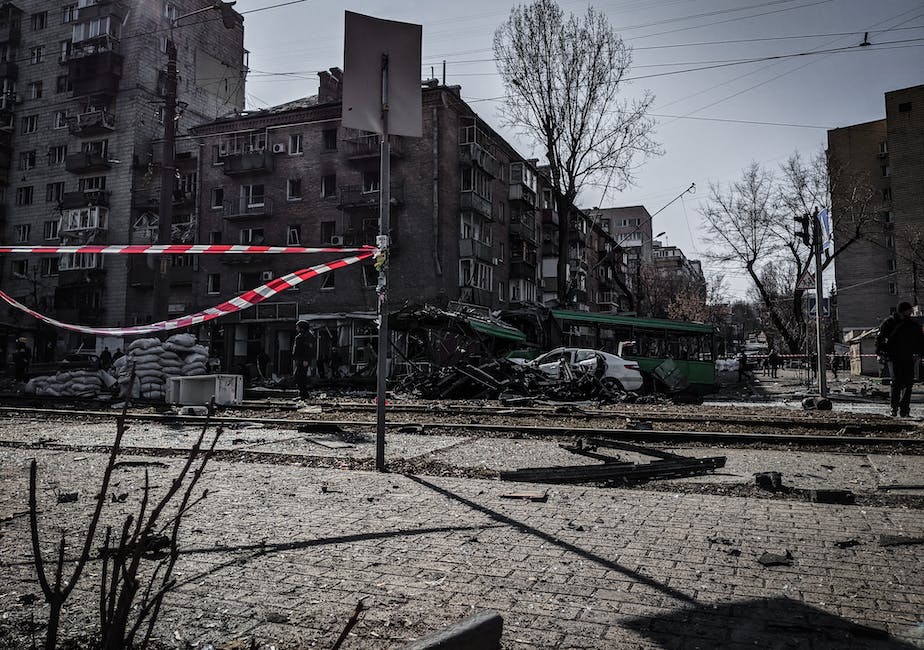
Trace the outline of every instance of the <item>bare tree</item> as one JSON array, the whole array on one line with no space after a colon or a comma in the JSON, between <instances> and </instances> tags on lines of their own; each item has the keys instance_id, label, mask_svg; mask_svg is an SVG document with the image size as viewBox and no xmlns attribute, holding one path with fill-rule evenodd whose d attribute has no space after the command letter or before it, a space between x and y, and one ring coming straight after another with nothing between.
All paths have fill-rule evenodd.
<instances>
[{"instance_id":1,"label":"bare tree","mask_svg":"<svg viewBox=\"0 0 924 650\"><path fill-rule=\"evenodd\" d=\"M559 215L558 299L562 305L567 301L569 233L572 228L571 209L584 184L591 178L606 179L606 184L618 189L631 183L637 159L659 154L660 148L651 137L654 121L647 115L654 97L646 91L640 99L631 101L621 97L631 60L631 51L613 30L602 13L589 7L585 16L565 15L554 0L536 0L531 4L514 6L508 19L495 31L494 52L498 70L504 82L506 101L500 111L507 124L519 128L539 143L547 160L553 193Z\"/></svg>"},{"instance_id":2,"label":"bare tree","mask_svg":"<svg viewBox=\"0 0 924 650\"><path fill-rule=\"evenodd\" d=\"M713 184L708 202L701 210L712 242L717 247L709 254L712 259L744 269L750 278L758 301L770 325L779 333L789 350L795 352L801 349L805 331L803 304L804 289L799 288L797 280L812 268L814 244L808 246L796 233L796 218L806 214L815 215L819 209L830 204L830 197L838 196L839 211L833 215L833 246L828 248L822 260L822 270L827 269L839 255L866 236L876 217L872 202L873 192L867 179L851 173L821 152L806 162L797 151L781 167L777 176L753 162L743 173L740 180L731 183L725 190Z\"/></svg>"}]
</instances>

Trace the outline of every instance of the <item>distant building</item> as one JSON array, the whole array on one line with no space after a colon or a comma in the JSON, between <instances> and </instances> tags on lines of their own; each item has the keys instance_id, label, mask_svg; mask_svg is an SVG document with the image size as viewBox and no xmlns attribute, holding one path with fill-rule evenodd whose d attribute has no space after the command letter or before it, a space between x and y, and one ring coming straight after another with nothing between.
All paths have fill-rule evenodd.
<instances>
[{"instance_id":1,"label":"distant building","mask_svg":"<svg viewBox=\"0 0 924 650\"><path fill-rule=\"evenodd\" d=\"M922 288L921 251L912 251L913 242L924 239L924 103L924 85L885 93L885 119L835 129L828 131L828 153L833 165L844 166L873 189L872 204L877 215L876 224L866 237L856 242L837 257L835 268L837 291L837 319L842 332L856 332L875 327L896 308L898 301L906 300L918 304ZM845 209L845 198L836 192L832 197L832 218L836 220L839 212Z\"/></svg>"},{"instance_id":2,"label":"distant building","mask_svg":"<svg viewBox=\"0 0 924 650\"><path fill-rule=\"evenodd\" d=\"M653 242L652 217L644 206L627 206L625 207L595 208L587 210L589 216L598 222L601 228L612 236L616 244L626 252L626 279L629 289L634 291L639 282L640 269L651 262Z\"/></svg>"}]
</instances>

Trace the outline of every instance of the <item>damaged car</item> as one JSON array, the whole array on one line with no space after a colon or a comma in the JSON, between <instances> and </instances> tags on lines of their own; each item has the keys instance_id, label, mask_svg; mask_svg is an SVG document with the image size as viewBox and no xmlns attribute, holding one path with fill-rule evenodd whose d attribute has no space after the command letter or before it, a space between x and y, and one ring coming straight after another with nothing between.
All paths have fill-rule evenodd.
<instances>
[{"instance_id":1,"label":"damaged car","mask_svg":"<svg viewBox=\"0 0 924 650\"><path fill-rule=\"evenodd\" d=\"M562 367L567 367L571 373L588 373L596 375L605 386L626 391L638 391L644 386L644 379L637 363L607 352L583 348L558 347L531 360L512 358L511 362L534 367L553 378L561 378Z\"/></svg>"}]
</instances>

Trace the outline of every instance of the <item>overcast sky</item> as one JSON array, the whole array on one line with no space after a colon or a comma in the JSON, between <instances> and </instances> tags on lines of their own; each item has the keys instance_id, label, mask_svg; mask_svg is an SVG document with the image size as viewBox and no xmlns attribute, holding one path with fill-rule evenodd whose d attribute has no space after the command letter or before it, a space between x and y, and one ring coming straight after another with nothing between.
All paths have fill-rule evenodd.
<instances>
[{"instance_id":1,"label":"overcast sky","mask_svg":"<svg viewBox=\"0 0 924 650\"><path fill-rule=\"evenodd\" d=\"M827 129L884 118L884 92L924 84L924 1L915 0L613 0L590 3L578 0L559 0L565 12L583 13L589 4L605 12L613 28L633 50L632 83L626 86L627 97L649 90L655 95L654 113L658 120L657 137L666 154L639 167L635 185L619 193L588 186L578 201L581 207L643 205L653 214L695 182L698 191L674 203L654 218L654 232L666 231L665 243L677 245L695 259L707 248L698 211L711 183L728 184L753 160L775 169L796 150L810 157L825 145ZM247 108L260 108L316 93L317 71L342 65L344 10L423 25L423 78L442 75L442 61L446 60L446 83L462 85L462 95L484 119L507 136L524 155L542 157L532 142L502 127L496 108L503 89L492 58L493 33L516 3L509 0L469 0L449 3L436 0L343 1L325 0L238 0L235 8L245 15L245 45L250 51L250 72L247 83ZM725 271L732 296L744 297L748 285L739 271ZM858 47L866 33L870 47ZM792 56L822 50L838 51ZM715 268L706 262L707 274Z\"/></svg>"}]
</instances>

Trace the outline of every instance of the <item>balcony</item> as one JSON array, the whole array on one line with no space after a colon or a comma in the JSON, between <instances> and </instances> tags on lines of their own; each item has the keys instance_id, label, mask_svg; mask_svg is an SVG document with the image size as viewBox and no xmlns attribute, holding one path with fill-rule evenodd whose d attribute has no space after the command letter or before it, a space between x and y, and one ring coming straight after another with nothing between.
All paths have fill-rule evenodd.
<instances>
[{"instance_id":1,"label":"balcony","mask_svg":"<svg viewBox=\"0 0 924 650\"><path fill-rule=\"evenodd\" d=\"M476 213L493 222L493 205L491 201L471 191L462 191L460 198L460 209L463 211L471 211Z\"/></svg>"},{"instance_id":2,"label":"balcony","mask_svg":"<svg viewBox=\"0 0 924 650\"><path fill-rule=\"evenodd\" d=\"M511 279L522 279L535 280L536 277L537 265L535 258L531 259L511 260L509 273Z\"/></svg>"},{"instance_id":3,"label":"balcony","mask_svg":"<svg viewBox=\"0 0 924 650\"><path fill-rule=\"evenodd\" d=\"M59 208L64 209L73 209L96 206L108 207L109 203L109 192L100 190L88 190L86 191L65 192L62 197Z\"/></svg>"},{"instance_id":4,"label":"balcony","mask_svg":"<svg viewBox=\"0 0 924 650\"><path fill-rule=\"evenodd\" d=\"M358 160L376 158L380 157L381 149L381 145L380 136L376 134L371 134L343 139L342 144L346 157L351 160ZM404 153L404 141L393 136L389 139L390 153L390 157L403 157Z\"/></svg>"},{"instance_id":5,"label":"balcony","mask_svg":"<svg viewBox=\"0 0 924 650\"><path fill-rule=\"evenodd\" d=\"M356 185L344 186L339 189L340 193L340 199L338 205L340 209L351 208L378 208L380 203L380 192L377 190L367 191L362 186ZM403 203L403 185L392 185L390 192L390 200L392 207Z\"/></svg>"},{"instance_id":6,"label":"balcony","mask_svg":"<svg viewBox=\"0 0 924 650\"><path fill-rule=\"evenodd\" d=\"M230 176L248 174L259 174L270 173L274 171L274 159L270 151L264 149L253 151L229 154L222 157L223 167L223 172Z\"/></svg>"},{"instance_id":7,"label":"balcony","mask_svg":"<svg viewBox=\"0 0 924 650\"><path fill-rule=\"evenodd\" d=\"M271 217L273 213L273 200L267 197L255 197L248 199L227 200L223 204L222 217L227 220L239 220Z\"/></svg>"},{"instance_id":8,"label":"balcony","mask_svg":"<svg viewBox=\"0 0 924 650\"><path fill-rule=\"evenodd\" d=\"M84 137L112 133L115 129L115 115L106 109L102 110L83 113L67 118L68 128L71 134L80 137Z\"/></svg>"},{"instance_id":9,"label":"balcony","mask_svg":"<svg viewBox=\"0 0 924 650\"><path fill-rule=\"evenodd\" d=\"M493 306L494 294L490 291L474 287L460 287L459 299L464 302L476 305L488 307Z\"/></svg>"},{"instance_id":10,"label":"balcony","mask_svg":"<svg viewBox=\"0 0 924 650\"><path fill-rule=\"evenodd\" d=\"M610 291L601 291L598 295L598 304L602 306L610 306L619 309L623 296L622 292Z\"/></svg>"},{"instance_id":11,"label":"balcony","mask_svg":"<svg viewBox=\"0 0 924 650\"><path fill-rule=\"evenodd\" d=\"M8 148L4 147L0 147L0 174L6 173L10 170L11 166L12 158L11 152Z\"/></svg>"},{"instance_id":12,"label":"balcony","mask_svg":"<svg viewBox=\"0 0 924 650\"><path fill-rule=\"evenodd\" d=\"M459 254L460 258L465 259L472 258L489 264L493 264L493 250L491 245L472 238L459 240Z\"/></svg>"},{"instance_id":13,"label":"balcony","mask_svg":"<svg viewBox=\"0 0 924 650\"><path fill-rule=\"evenodd\" d=\"M75 44L74 49L67 63L74 96L94 96L98 95L109 96L117 93L122 74L123 56L112 48L118 42L106 41L94 41L93 43L82 42L79 47Z\"/></svg>"},{"instance_id":14,"label":"balcony","mask_svg":"<svg viewBox=\"0 0 924 650\"><path fill-rule=\"evenodd\" d=\"M12 81L18 80L18 67L16 63L11 61L0 61L0 79L6 79Z\"/></svg>"},{"instance_id":15,"label":"balcony","mask_svg":"<svg viewBox=\"0 0 924 650\"><path fill-rule=\"evenodd\" d=\"M68 172L78 174L91 172L108 170L110 167L108 156L93 152L81 152L68 155L65 160L65 167Z\"/></svg>"},{"instance_id":16,"label":"balcony","mask_svg":"<svg viewBox=\"0 0 924 650\"><path fill-rule=\"evenodd\" d=\"M486 173L493 177L497 177L497 161L495 157L479 144L473 142L460 145L459 150L460 164L469 167L473 166L481 169Z\"/></svg>"},{"instance_id":17,"label":"balcony","mask_svg":"<svg viewBox=\"0 0 924 650\"><path fill-rule=\"evenodd\" d=\"M510 201L517 201L522 203L534 209L536 205L536 193L530 188L520 183L510 184L509 188L508 197Z\"/></svg>"},{"instance_id":18,"label":"balcony","mask_svg":"<svg viewBox=\"0 0 924 650\"><path fill-rule=\"evenodd\" d=\"M511 219L510 228L510 235L533 245L537 244L536 229L535 219L531 216L526 214L522 214L516 219Z\"/></svg>"},{"instance_id":19,"label":"balcony","mask_svg":"<svg viewBox=\"0 0 924 650\"><path fill-rule=\"evenodd\" d=\"M550 226L556 229L559 227L559 216L557 210L547 208L542 210L541 213L542 222L543 226Z\"/></svg>"},{"instance_id":20,"label":"balcony","mask_svg":"<svg viewBox=\"0 0 924 650\"><path fill-rule=\"evenodd\" d=\"M20 26L18 22L14 22L12 23L8 22L0 25L0 43L6 43L12 46L19 42L20 32Z\"/></svg>"}]
</instances>

